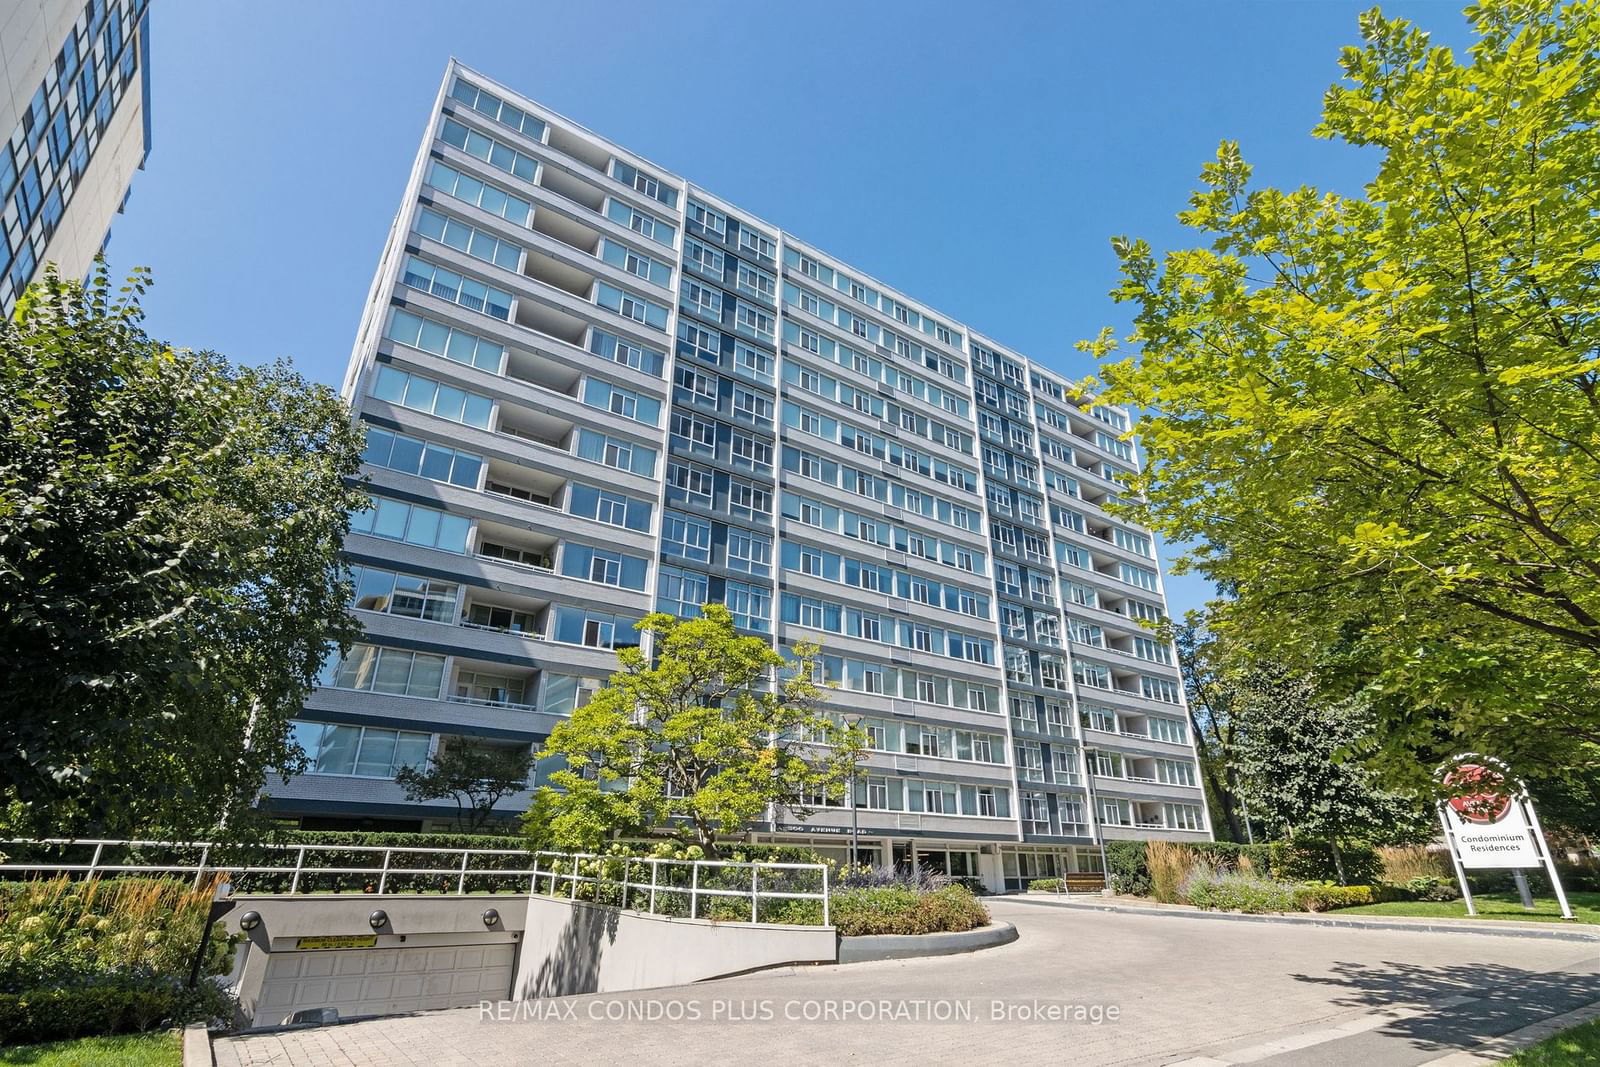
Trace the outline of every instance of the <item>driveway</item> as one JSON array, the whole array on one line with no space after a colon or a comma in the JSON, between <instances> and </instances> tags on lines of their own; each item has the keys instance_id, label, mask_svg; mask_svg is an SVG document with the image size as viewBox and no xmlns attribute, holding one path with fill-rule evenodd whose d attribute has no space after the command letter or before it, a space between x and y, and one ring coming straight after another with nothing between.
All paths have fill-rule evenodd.
<instances>
[{"instance_id":1,"label":"driveway","mask_svg":"<svg viewBox=\"0 0 1600 1067\"><path fill-rule=\"evenodd\" d=\"M767 971L683 987L434 1012L299 1031L236 1037L215 1042L218 1067L302 1064L372 1067L593 1064L900 1064L1021 1062L1099 1064L1359 1064L1365 1067L1420 1065L1600 1000L1600 954L1594 943L1474 935L1231 922L1087 911L1000 897L989 903L996 918L1016 923L1021 937L1010 945L962 956Z\"/></svg>"}]
</instances>

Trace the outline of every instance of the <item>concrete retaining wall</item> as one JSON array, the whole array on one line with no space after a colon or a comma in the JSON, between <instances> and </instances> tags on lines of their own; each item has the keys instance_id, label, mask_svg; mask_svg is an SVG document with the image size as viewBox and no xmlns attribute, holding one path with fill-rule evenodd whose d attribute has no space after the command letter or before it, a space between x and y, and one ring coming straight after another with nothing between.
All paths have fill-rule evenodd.
<instances>
[{"instance_id":1,"label":"concrete retaining wall","mask_svg":"<svg viewBox=\"0 0 1600 1067\"><path fill-rule=\"evenodd\" d=\"M521 938L527 911L527 894L487 894L460 896L429 894L302 894L298 895L240 895L223 921L229 934L243 934L230 980L239 994L239 1024L246 1027L277 1026L293 1011L327 1005L329 989L309 980L291 1005L276 1004L269 1010L262 1001L264 985L274 965L307 951L301 938L366 937L371 947L356 947L337 953L343 984L357 982L351 956L400 950L443 949L494 951L503 959ZM430 983L427 997L415 997L390 1007L368 1007L372 1013L423 1007L466 1006L508 995L511 975L495 990L456 988L461 982L439 989ZM240 931L239 920L253 911L262 919L253 931ZM385 911L389 922L375 931L368 919L375 910ZM499 913L495 923L486 926L483 913L490 908Z\"/></svg>"},{"instance_id":2,"label":"concrete retaining wall","mask_svg":"<svg viewBox=\"0 0 1600 1067\"><path fill-rule=\"evenodd\" d=\"M878 960L910 958L966 953L1009 943L1017 939L1017 931L1011 923L997 922L970 931L919 935L866 935L840 938L838 962L842 964Z\"/></svg>"},{"instance_id":3,"label":"concrete retaining wall","mask_svg":"<svg viewBox=\"0 0 1600 1067\"><path fill-rule=\"evenodd\" d=\"M792 963L836 963L838 939L834 927L800 927L671 918L534 895L529 901L513 999L532 999L585 993L629 991L685 983Z\"/></svg>"}]
</instances>

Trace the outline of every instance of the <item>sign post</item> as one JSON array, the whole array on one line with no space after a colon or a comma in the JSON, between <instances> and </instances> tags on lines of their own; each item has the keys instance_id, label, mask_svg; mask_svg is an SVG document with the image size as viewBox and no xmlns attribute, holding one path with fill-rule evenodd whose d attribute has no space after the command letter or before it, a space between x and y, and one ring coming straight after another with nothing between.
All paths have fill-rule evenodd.
<instances>
[{"instance_id":1,"label":"sign post","mask_svg":"<svg viewBox=\"0 0 1600 1067\"><path fill-rule=\"evenodd\" d=\"M1467 880L1467 870L1513 869L1525 907L1531 907L1531 896L1526 889L1525 870L1544 868L1551 882L1564 919L1574 918L1531 800L1523 783L1512 778L1500 762L1469 753L1451 762L1442 779L1452 794L1439 802L1438 813L1469 916L1477 913Z\"/></svg>"}]
</instances>

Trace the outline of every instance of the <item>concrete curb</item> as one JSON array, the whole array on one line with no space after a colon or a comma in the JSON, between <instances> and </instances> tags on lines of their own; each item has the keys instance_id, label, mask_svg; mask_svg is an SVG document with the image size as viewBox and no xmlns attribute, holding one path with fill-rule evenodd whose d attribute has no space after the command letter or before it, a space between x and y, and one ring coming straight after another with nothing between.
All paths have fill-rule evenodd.
<instances>
[{"instance_id":1,"label":"concrete curb","mask_svg":"<svg viewBox=\"0 0 1600 1067\"><path fill-rule=\"evenodd\" d=\"M1015 941L1018 936L1015 926L1006 922L996 922L970 931L913 935L865 935L840 938L838 960L839 964L960 954L998 946Z\"/></svg>"},{"instance_id":2,"label":"concrete curb","mask_svg":"<svg viewBox=\"0 0 1600 1067\"><path fill-rule=\"evenodd\" d=\"M1497 925L1497 921L1442 923L1428 920L1339 918L1323 915L1260 915L1240 913L1173 909L1093 903L1080 903L1061 900L1031 899L1022 895L1012 895L1005 899L1025 904L1093 911L1206 920L1293 924L1346 928L1437 933L1465 933L1486 936L1531 938L1586 943L1600 943L1600 928L1592 931L1567 928L1544 929Z\"/></svg>"},{"instance_id":3,"label":"concrete curb","mask_svg":"<svg viewBox=\"0 0 1600 1067\"><path fill-rule=\"evenodd\" d=\"M181 1059L182 1067L213 1067L214 1060L211 1042L206 1023L202 1022L189 1023L184 1027L181 1039Z\"/></svg>"}]
</instances>

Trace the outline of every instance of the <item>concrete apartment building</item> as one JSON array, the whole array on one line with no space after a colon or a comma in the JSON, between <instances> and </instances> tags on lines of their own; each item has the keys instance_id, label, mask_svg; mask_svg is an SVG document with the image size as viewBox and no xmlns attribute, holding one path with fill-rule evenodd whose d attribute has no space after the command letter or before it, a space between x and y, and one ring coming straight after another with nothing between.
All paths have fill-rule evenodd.
<instances>
[{"instance_id":1,"label":"concrete apartment building","mask_svg":"<svg viewBox=\"0 0 1600 1067\"><path fill-rule=\"evenodd\" d=\"M873 748L855 788L856 813L840 801L803 819L783 809L750 830L760 841L807 842L843 857L854 813L868 858L918 863L1006 888L1065 870L1098 870L1102 838L1209 839L1210 831L1173 650L1139 625L1166 610L1151 537L1103 509L1138 464L1124 411L1090 405L1071 381L454 61L449 65L367 302L343 389L369 433L365 468L375 506L357 516L348 543L366 637L341 663L331 664L296 728L313 769L270 792L273 811L311 827L436 828L454 815L453 805L408 805L392 775L460 736L528 746L603 684L636 620L654 609L692 615L704 601L725 602L744 631L786 644L807 637L823 644L833 710L863 717Z\"/></svg>"},{"instance_id":2,"label":"concrete apartment building","mask_svg":"<svg viewBox=\"0 0 1600 1067\"><path fill-rule=\"evenodd\" d=\"M0 0L0 129L10 136L0 154L0 201L3 205L3 234L0 238L0 314L10 314L21 291L51 262L65 278L83 278L106 243L112 218L125 203L133 173L142 166L150 145L148 0Z\"/></svg>"}]
</instances>

